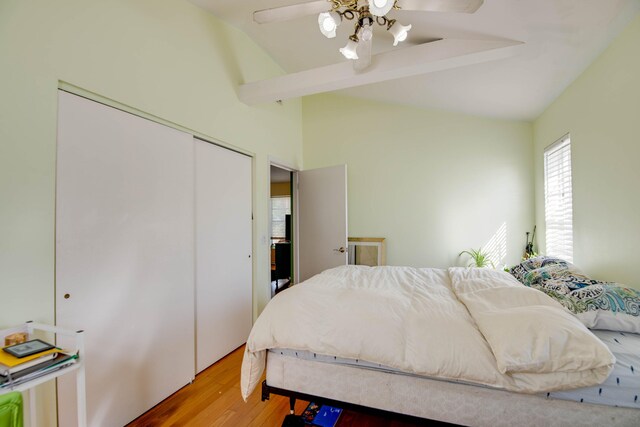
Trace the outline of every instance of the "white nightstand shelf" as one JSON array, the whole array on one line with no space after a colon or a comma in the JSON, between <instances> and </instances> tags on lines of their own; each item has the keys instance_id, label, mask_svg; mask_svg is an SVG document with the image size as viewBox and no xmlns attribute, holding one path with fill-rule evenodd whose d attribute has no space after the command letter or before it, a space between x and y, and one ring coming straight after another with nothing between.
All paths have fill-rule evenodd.
<instances>
[{"instance_id":1,"label":"white nightstand shelf","mask_svg":"<svg viewBox=\"0 0 640 427\"><path fill-rule=\"evenodd\" d=\"M36 398L35 387L49 381L72 372L76 372L77 402L78 427L86 427L86 406L85 383L84 348L84 338L83 331L71 331L53 326L31 322L26 322L25 324L18 327L2 330L0 332L0 339L4 340L5 336L18 332L27 332L31 338L34 331L41 331L51 333L56 335L56 341L58 335L63 335L75 338L75 348L64 349L76 353L78 356L74 364L14 386L8 385L0 389L0 395L15 391L22 392L29 392L30 420L30 426L37 426L36 407Z\"/></svg>"}]
</instances>

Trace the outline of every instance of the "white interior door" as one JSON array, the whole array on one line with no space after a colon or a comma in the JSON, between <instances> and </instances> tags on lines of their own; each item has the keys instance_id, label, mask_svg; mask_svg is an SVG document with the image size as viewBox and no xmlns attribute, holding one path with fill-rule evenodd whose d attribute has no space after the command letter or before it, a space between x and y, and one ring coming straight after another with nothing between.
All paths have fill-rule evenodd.
<instances>
[{"instance_id":1,"label":"white interior door","mask_svg":"<svg viewBox=\"0 0 640 427\"><path fill-rule=\"evenodd\" d=\"M88 425L104 427L125 425L189 382L194 376L194 165L192 136L138 117L64 92L59 92L56 216L56 324L71 329L85 329L86 351L85 358ZM59 426L76 426L75 379L65 376L58 380Z\"/></svg>"},{"instance_id":2,"label":"white interior door","mask_svg":"<svg viewBox=\"0 0 640 427\"><path fill-rule=\"evenodd\" d=\"M298 172L298 251L299 281L303 281L324 270L338 266L347 264L347 255L346 250L348 246L347 219L347 174L346 165L335 166Z\"/></svg>"},{"instance_id":3,"label":"white interior door","mask_svg":"<svg viewBox=\"0 0 640 427\"><path fill-rule=\"evenodd\" d=\"M196 167L196 319L197 352L196 363L198 373L247 341L252 324L252 181L251 158L233 151L195 139Z\"/></svg>"}]
</instances>

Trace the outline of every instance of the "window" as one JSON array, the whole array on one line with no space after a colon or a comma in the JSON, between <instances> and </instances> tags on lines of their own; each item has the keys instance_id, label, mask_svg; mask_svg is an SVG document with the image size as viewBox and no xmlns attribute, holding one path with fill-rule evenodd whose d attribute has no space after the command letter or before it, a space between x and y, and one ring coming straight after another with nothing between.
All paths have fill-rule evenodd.
<instances>
[{"instance_id":1,"label":"window","mask_svg":"<svg viewBox=\"0 0 640 427\"><path fill-rule=\"evenodd\" d=\"M291 214L291 199L288 195L284 197L272 197L271 200L272 234L272 239L284 239L286 236L286 224L285 215Z\"/></svg>"},{"instance_id":2,"label":"window","mask_svg":"<svg viewBox=\"0 0 640 427\"><path fill-rule=\"evenodd\" d=\"M545 149L544 156L545 200L546 246L546 253L572 262L573 258L572 200L572 181L570 136L567 135Z\"/></svg>"}]
</instances>

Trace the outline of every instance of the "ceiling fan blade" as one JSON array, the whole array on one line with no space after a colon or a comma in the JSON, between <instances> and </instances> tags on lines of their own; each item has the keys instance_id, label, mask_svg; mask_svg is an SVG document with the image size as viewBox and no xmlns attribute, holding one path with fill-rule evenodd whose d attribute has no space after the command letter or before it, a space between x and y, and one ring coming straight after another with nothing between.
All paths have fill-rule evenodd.
<instances>
[{"instance_id":1,"label":"ceiling fan blade","mask_svg":"<svg viewBox=\"0 0 640 427\"><path fill-rule=\"evenodd\" d=\"M371 63L372 55L372 42L373 38L366 40L361 40L358 44L357 53L359 58L353 61L353 67L355 71L362 71L367 68L368 68Z\"/></svg>"},{"instance_id":2,"label":"ceiling fan blade","mask_svg":"<svg viewBox=\"0 0 640 427\"><path fill-rule=\"evenodd\" d=\"M485 0L398 0L397 4L401 10L426 11L429 12L447 12L470 13L476 12L483 4Z\"/></svg>"},{"instance_id":3,"label":"ceiling fan blade","mask_svg":"<svg viewBox=\"0 0 640 427\"><path fill-rule=\"evenodd\" d=\"M253 18L256 23L261 24L285 21L305 16L317 14L331 10L332 3L327 0L317 0L309 2L275 8L260 10L253 13Z\"/></svg>"}]
</instances>

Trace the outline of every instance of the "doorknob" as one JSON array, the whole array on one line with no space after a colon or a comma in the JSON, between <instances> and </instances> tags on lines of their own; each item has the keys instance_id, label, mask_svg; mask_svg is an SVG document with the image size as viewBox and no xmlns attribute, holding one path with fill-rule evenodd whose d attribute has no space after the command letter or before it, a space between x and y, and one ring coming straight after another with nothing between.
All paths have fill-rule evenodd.
<instances>
[{"instance_id":1,"label":"doorknob","mask_svg":"<svg viewBox=\"0 0 640 427\"><path fill-rule=\"evenodd\" d=\"M332 251L343 253L348 252L346 251L348 250L343 247L338 248L340 249L335 249Z\"/></svg>"}]
</instances>

